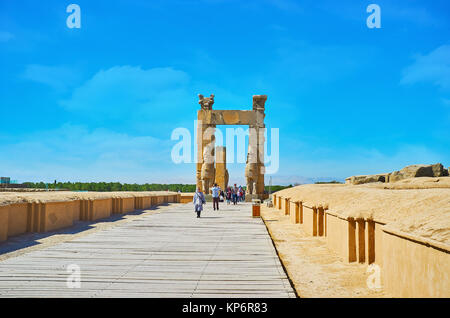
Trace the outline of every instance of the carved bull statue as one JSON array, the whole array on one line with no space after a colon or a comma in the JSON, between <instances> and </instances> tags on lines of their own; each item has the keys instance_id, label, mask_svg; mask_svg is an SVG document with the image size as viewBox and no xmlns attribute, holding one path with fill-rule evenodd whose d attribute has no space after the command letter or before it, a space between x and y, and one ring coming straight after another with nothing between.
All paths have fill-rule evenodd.
<instances>
[{"instance_id":1,"label":"carved bull statue","mask_svg":"<svg viewBox=\"0 0 450 318\"><path fill-rule=\"evenodd\" d=\"M215 176L214 158L214 154L213 154L210 146L206 146L203 152L203 161L201 171L201 178L203 191L205 194L209 194L209 188L213 185Z\"/></svg>"},{"instance_id":2,"label":"carved bull statue","mask_svg":"<svg viewBox=\"0 0 450 318\"><path fill-rule=\"evenodd\" d=\"M246 186L247 184L246 194L256 194L256 182L258 178L258 165L256 157L256 150L253 146L249 146L249 150L247 156L247 161L245 170Z\"/></svg>"},{"instance_id":3,"label":"carved bull statue","mask_svg":"<svg viewBox=\"0 0 450 318\"><path fill-rule=\"evenodd\" d=\"M201 94L198 95L199 99L199 104L201 105L201 109L204 110L212 110L212 107L214 103L214 94L211 94L210 97L206 97L206 98Z\"/></svg>"}]
</instances>

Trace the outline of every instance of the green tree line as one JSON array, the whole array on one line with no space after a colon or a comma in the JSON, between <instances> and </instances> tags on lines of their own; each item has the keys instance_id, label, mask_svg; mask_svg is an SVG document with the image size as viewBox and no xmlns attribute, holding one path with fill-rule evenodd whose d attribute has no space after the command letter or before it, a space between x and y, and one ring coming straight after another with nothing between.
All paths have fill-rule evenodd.
<instances>
[{"instance_id":1,"label":"green tree line","mask_svg":"<svg viewBox=\"0 0 450 318\"><path fill-rule=\"evenodd\" d=\"M95 191L99 192L120 191L154 191L195 192L195 184L157 184L153 183L139 184L132 184L116 182L63 182L49 183L47 184L43 182L36 183L30 182L26 182L27 188L54 189L77 191Z\"/></svg>"},{"instance_id":2,"label":"green tree line","mask_svg":"<svg viewBox=\"0 0 450 318\"><path fill-rule=\"evenodd\" d=\"M196 184L159 184L155 183L149 184L150 183L142 184L132 184L116 182L64 182L48 183L40 182L36 183L32 182L24 182L28 188L69 190L72 191L95 191L99 192L122 191L152 191L195 192L196 188ZM271 193L293 186L291 185L287 186L271 185ZM269 192L269 186L265 186L265 191Z\"/></svg>"}]
</instances>

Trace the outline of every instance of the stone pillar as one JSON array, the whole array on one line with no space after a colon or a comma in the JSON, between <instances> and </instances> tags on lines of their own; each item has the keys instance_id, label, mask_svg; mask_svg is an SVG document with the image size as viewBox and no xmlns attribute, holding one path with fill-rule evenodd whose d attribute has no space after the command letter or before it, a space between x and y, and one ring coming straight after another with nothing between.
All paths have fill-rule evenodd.
<instances>
[{"instance_id":1,"label":"stone pillar","mask_svg":"<svg viewBox=\"0 0 450 318\"><path fill-rule=\"evenodd\" d=\"M214 155L215 157L215 137L214 132L215 128L215 124L206 124L205 119L211 116L212 107L214 103L214 96L212 93L210 97L205 98L203 95L199 94L199 103L202 109L198 111L197 142L197 149L198 153L197 155L196 176L197 180L196 184L205 194L209 194L209 190L215 178Z\"/></svg>"},{"instance_id":2,"label":"stone pillar","mask_svg":"<svg viewBox=\"0 0 450 318\"><path fill-rule=\"evenodd\" d=\"M228 184L228 172L226 168L226 147L222 146L217 146L216 149L215 153L216 157L215 176L215 183L217 183L220 188L225 191L226 188Z\"/></svg>"},{"instance_id":3,"label":"stone pillar","mask_svg":"<svg viewBox=\"0 0 450 318\"><path fill-rule=\"evenodd\" d=\"M254 125L249 125L249 143L247 157L245 172L246 184L247 188L246 189L246 194L250 199L250 195L257 194L257 189L253 189L257 183L259 175L258 155L257 150L258 150L257 139L257 131Z\"/></svg>"},{"instance_id":4,"label":"stone pillar","mask_svg":"<svg viewBox=\"0 0 450 318\"><path fill-rule=\"evenodd\" d=\"M267 95L253 95L253 111L256 112L256 122L254 126L256 130L256 138L257 160L257 177L255 181L256 183L256 192L259 198L263 200L264 190L264 176L265 172L264 159L264 146L265 140L264 136L265 128L264 120L265 116L265 103L267 99Z\"/></svg>"}]
</instances>

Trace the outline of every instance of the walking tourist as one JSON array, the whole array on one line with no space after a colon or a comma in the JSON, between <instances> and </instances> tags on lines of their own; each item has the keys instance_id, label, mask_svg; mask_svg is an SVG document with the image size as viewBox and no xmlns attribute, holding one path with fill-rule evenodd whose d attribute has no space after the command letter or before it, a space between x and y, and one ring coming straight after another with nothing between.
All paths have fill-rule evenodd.
<instances>
[{"instance_id":1,"label":"walking tourist","mask_svg":"<svg viewBox=\"0 0 450 318\"><path fill-rule=\"evenodd\" d=\"M237 199L238 199L237 195L238 189L236 185L237 184L234 184L234 188L232 190L232 197L233 205L236 205L237 203Z\"/></svg>"},{"instance_id":2,"label":"walking tourist","mask_svg":"<svg viewBox=\"0 0 450 318\"><path fill-rule=\"evenodd\" d=\"M230 187L227 187L226 195L227 205L229 205L231 201L232 194L231 189Z\"/></svg>"},{"instance_id":3,"label":"walking tourist","mask_svg":"<svg viewBox=\"0 0 450 318\"><path fill-rule=\"evenodd\" d=\"M211 188L212 192L213 206L214 212L216 209L219 210L219 201L220 187L218 187L216 183L215 183L212 189Z\"/></svg>"},{"instance_id":4,"label":"walking tourist","mask_svg":"<svg viewBox=\"0 0 450 318\"><path fill-rule=\"evenodd\" d=\"M193 200L195 211L197 214L197 218L200 218L201 211L203 210L203 206L206 202L204 195L201 191L198 187L194 195Z\"/></svg>"}]
</instances>

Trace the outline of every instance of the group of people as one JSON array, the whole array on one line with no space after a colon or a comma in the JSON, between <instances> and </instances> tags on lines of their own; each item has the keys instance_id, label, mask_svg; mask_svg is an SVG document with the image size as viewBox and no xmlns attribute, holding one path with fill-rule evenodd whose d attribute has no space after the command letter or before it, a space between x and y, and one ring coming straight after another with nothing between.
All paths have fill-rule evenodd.
<instances>
[{"instance_id":1,"label":"group of people","mask_svg":"<svg viewBox=\"0 0 450 318\"><path fill-rule=\"evenodd\" d=\"M234 184L234 187L227 187L226 192L225 192L215 183L211 189L211 191L213 202L213 207L214 211L219 209L219 202L224 202L225 198L228 205L232 202L235 206L238 202L245 201L245 192L241 185L238 188L236 184ZM203 205L206 204L206 200L204 194L198 187L193 197L194 209L197 214L197 218L199 218L203 209Z\"/></svg>"},{"instance_id":2,"label":"group of people","mask_svg":"<svg viewBox=\"0 0 450 318\"><path fill-rule=\"evenodd\" d=\"M227 187L226 192L226 198L227 204L230 204L232 202L235 206L238 202L245 201L245 192L242 186L237 187L235 183L234 186L235 187Z\"/></svg>"}]
</instances>

